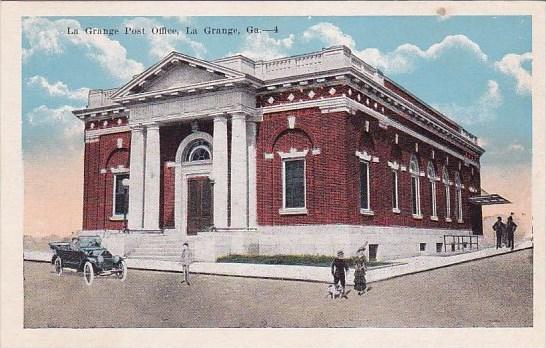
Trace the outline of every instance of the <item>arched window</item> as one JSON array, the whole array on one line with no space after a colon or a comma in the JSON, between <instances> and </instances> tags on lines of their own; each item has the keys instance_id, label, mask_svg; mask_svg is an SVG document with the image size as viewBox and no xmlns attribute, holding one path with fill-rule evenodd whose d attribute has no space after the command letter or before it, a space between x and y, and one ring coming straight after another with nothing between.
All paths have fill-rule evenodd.
<instances>
[{"instance_id":1,"label":"arched window","mask_svg":"<svg viewBox=\"0 0 546 348\"><path fill-rule=\"evenodd\" d=\"M185 151L184 162L206 161L211 160L212 156L211 157L210 144L206 140L202 139L197 139L188 145Z\"/></svg>"},{"instance_id":2,"label":"arched window","mask_svg":"<svg viewBox=\"0 0 546 348\"><path fill-rule=\"evenodd\" d=\"M411 159L409 167L409 171L411 176L411 186L412 208L412 213L414 217L421 217L420 196L419 170L418 160L414 154Z\"/></svg>"},{"instance_id":3,"label":"arched window","mask_svg":"<svg viewBox=\"0 0 546 348\"><path fill-rule=\"evenodd\" d=\"M434 167L431 161L428 163L427 172L427 176L429 180L430 184L431 191L431 219L433 220L437 220L437 211L436 190L436 175Z\"/></svg>"},{"instance_id":4,"label":"arched window","mask_svg":"<svg viewBox=\"0 0 546 348\"><path fill-rule=\"evenodd\" d=\"M446 216L446 221L451 221L450 217L451 213L450 198L450 190L449 175L447 170L444 166L442 182L443 181L444 184L445 192L445 204L446 212L445 210Z\"/></svg>"},{"instance_id":5,"label":"arched window","mask_svg":"<svg viewBox=\"0 0 546 348\"><path fill-rule=\"evenodd\" d=\"M456 202L456 217L458 222L462 222L463 220L462 199L462 186L459 173L457 171L455 174L455 180L456 194L455 198Z\"/></svg>"}]
</instances>

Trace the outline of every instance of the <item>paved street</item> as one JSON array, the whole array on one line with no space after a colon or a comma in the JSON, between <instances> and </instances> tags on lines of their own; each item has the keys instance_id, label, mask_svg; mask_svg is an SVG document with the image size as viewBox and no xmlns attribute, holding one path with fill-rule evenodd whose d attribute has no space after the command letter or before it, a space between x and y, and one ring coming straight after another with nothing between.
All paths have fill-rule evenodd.
<instances>
[{"instance_id":1,"label":"paved street","mask_svg":"<svg viewBox=\"0 0 546 348\"><path fill-rule=\"evenodd\" d=\"M114 277L99 277L90 288L85 285L81 274L66 272L60 277L56 276L51 265L44 263L24 262L25 290L25 327L72 327L77 328L100 327L498 327L515 327L532 326L532 249L371 284L371 291L360 298L355 292L349 292L348 299L334 300L327 298L326 284L216 276L193 275L191 287L180 283L181 274L173 273L130 270L126 281L122 283Z\"/></svg>"}]
</instances>

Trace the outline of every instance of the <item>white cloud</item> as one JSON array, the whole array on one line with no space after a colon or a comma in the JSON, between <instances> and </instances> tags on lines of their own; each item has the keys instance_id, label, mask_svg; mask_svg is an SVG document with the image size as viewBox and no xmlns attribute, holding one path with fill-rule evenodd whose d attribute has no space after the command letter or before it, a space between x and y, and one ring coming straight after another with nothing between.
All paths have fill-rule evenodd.
<instances>
[{"instance_id":1,"label":"white cloud","mask_svg":"<svg viewBox=\"0 0 546 348\"><path fill-rule=\"evenodd\" d=\"M69 99L86 101L88 97L89 88L80 88L76 90L70 90L67 85L60 81L58 81L52 84L44 77L39 75L36 75L28 78L27 83L28 86L37 87L47 92L50 96L57 97L65 97Z\"/></svg>"},{"instance_id":2,"label":"white cloud","mask_svg":"<svg viewBox=\"0 0 546 348\"><path fill-rule=\"evenodd\" d=\"M507 54L499 61L495 62L495 68L504 74L513 77L516 81L516 90L518 94L523 94L530 93L532 82L531 73L522 67L524 63L532 60L532 54L529 52L522 54L515 54L513 53Z\"/></svg>"},{"instance_id":3,"label":"white cloud","mask_svg":"<svg viewBox=\"0 0 546 348\"><path fill-rule=\"evenodd\" d=\"M236 53L231 53L228 55L241 54L252 59L258 60L262 59L265 60L283 57L288 55L288 50L293 46L294 40L294 36L292 33L287 37L279 39L273 39L267 32L254 35L247 35L240 52Z\"/></svg>"},{"instance_id":4,"label":"white cloud","mask_svg":"<svg viewBox=\"0 0 546 348\"><path fill-rule=\"evenodd\" d=\"M67 45L75 45L87 49L87 55L92 59L98 62L102 68L106 70L109 74L123 81L129 80L133 76L141 72L144 68L142 64L134 60L128 58L126 49L117 41L111 39L105 35L88 35L83 32L83 29L78 21L70 19L61 19L53 21L45 18L31 17L23 20L23 34L28 41L28 47L23 47L23 59L26 61L37 53L52 54L62 54ZM66 32L68 27L79 30L79 35L68 35Z\"/></svg>"},{"instance_id":5,"label":"white cloud","mask_svg":"<svg viewBox=\"0 0 546 348\"><path fill-rule=\"evenodd\" d=\"M528 149L521 143L515 140L509 143L501 142L495 146L490 146L490 148L487 152L488 156L493 156L493 158L501 158L507 156L520 156L524 154Z\"/></svg>"},{"instance_id":6,"label":"white cloud","mask_svg":"<svg viewBox=\"0 0 546 348\"><path fill-rule=\"evenodd\" d=\"M525 150L525 148L522 144L515 142L513 143L512 143L507 146L507 150L510 152L515 152L517 153L526 151Z\"/></svg>"},{"instance_id":7,"label":"white cloud","mask_svg":"<svg viewBox=\"0 0 546 348\"><path fill-rule=\"evenodd\" d=\"M30 125L51 124L64 124L69 123L72 121L80 121L76 119L72 112L75 108L68 105L64 105L57 108L52 109L45 105L40 106L35 108L27 114L27 119Z\"/></svg>"},{"instance_id":8,"label":"white cloud","mask_svg":"<svg viewBox=\"0 0 546 348\"><path fill-rule=\"evenodd\" d=\"M349 35L343 33L340 28L330 23L326 22L322 22L308 28L308 29L304 31L303 36L304 40L308 41L313 39L317 39L329 46L340 45L344 45L352 49L356 48L355 47L355 42L353 38Z\"/></svg>"},{"instance_id":9,"label":"white cloud","mask_svg":"<svg viewBox=\"0 0 546 348\"><path fill-rule=\"evenodd\" d=\"M72 114L72 112L75 108L69 105L64 105L57 108L50 108L46 105L42 105L35 108L26 114L26 117L30 126L35 127L48 128L43 131L50 133L52 137L55 137L53 130L60 131L65 140L72 140L79 139L83 133L83 123Z\"/></svg>"},{"instance_id":10,"label":"white cloud","mask_svg":"<svg viewBox=\"0 0 546 348\"><path fill-rule=\"evenodd\" d=\"M487 89L481 97L472 104L462 106L454 103L448 104L437 104L432 106L445 114L449 117L462 123L468 125L494 120L497 116L496 112L503 102L503 97L497 81L492 80L487 81Z\"/></svg>"},{"instance_id":11,"label":"white cloud","mask_svg":"<svg viewBox=\"0 0 546 348\"><path fill-rule=\"evenodd\" d=\"M486 62L488 58L486 54L481 50L480 46L465 35L449 35L445 37L439 42L433 44L424 50L413 44L409 43L405 43L399 46L391 52L383 52L377 48L366 48L360 51L356 49L356 45L354 40L350 35L343 33L340 28L330 23L322 22L308 28L303 34L303 39L306 40L316 39L329 46L336 45L345 45L353 50L354 54L362 58L365 62L382 70L388 73L404 73L413 70L416 59L429 60L435 60L444 54L449 50L456 49L469 52L478 58L481 62Z\"/></svg>"},{"instance_id":12,"label":"white cloud","mask_svg":"<svg viewBox=\"0 0 546 348\"><path fill-rule=\"evenodd\" d=\"M480 147L484 147L488 145L490 142L491 141L487 138L480 137L479 139L478 137L478 144Z\"/></svg>"},{"instance_id":13,"label":"white cloud","mask_svg":"<svg viewBox=\"0 0 546 348\"><path fill-rule=\"evenodd\" d=\"M376 48L370 48L354 53L370 64L378 67L378 68L391 73L399 73L408 72L413 69L416 59L431 60L436 60L449 50L456 49L469 52L483 62L487 61L487 55L481 50L480 46L464 35L448 35L441 41L432 45L424 50L413 44L407 43L400 45L393 51L387 53L383 53Z\"/></svg>"},{"instance_id":14,"label":"white cloud","mask_svg":"<svg viewBox=\"0 0 546 348\"><path fill-rule=\"evenodd\" d=\"M202 43L192 40L181 31L179 30L179 35L158 35L154 35L151 31L153 27L159 27L163 25L154 19L142 17L136 17L124 22L124 26L129 26L135 28L146 28L146 38L150 46L149 55L153 60L159 60L172 51L176 51L178 45L184 45L188 47L192 50L191 54L199 58L203 57L207 51L205 46ZM174 17L181 23L187 24L188 17Z\"/></svg>"}]
</instances>

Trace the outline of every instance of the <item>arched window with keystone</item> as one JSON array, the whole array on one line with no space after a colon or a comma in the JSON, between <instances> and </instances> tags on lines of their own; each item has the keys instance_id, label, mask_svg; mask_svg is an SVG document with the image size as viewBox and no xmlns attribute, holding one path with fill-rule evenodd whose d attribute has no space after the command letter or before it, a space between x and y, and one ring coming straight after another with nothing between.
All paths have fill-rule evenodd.
<instances>
[{"instance_id":1,"label":"arched window with keystone","mask_svg":"<svg viewBox=\"0 0 546 348\"><path fill-rule=\"evenodd\" d=\"M443 170L442 181L444 185L445 195L445 220L448 222L452 221L451 220L451 213L450 182L449 175L446 167L445 166Z\"/></svg>"},{"instance_id":2,"label":"arched window with keystone","mask_svg":"<svg viewBox=\"0 0 546 348\"><path fill-rule=\"evenodd\" d=\"M429 180L430 184L430 188L431 210L431 220L433 220L437 221L438 219L437 215L436 182L436 174L434 166L432 162L429 162L427 168L427 176Z\"/></svg>"},{"instance_id":3,"label":"arched window with keystone","mask_svg":"<svg viewBox=\"0 0 546 348\"><path fill-rule=\"evenodd\" d=\"M415 218L422 218L421 209L420 195L419 164L416 156L414 154L410 161L409 167L409 171L411 176L411 188L412 210L412 216Z\"/></svg>"},{"instance_id":4,"label":"arched window with keystone","mask_svg":"<svg viewBox=\"0 0 546 348\"><path fill-rule=\"evenodd\" d=\"M463 218L462 197L462 185L459 173L457 171L455 174L455 179L456 197L455 195L456 217L458 222L461 223L463 222Z\"/></svg>"}]
</instances>

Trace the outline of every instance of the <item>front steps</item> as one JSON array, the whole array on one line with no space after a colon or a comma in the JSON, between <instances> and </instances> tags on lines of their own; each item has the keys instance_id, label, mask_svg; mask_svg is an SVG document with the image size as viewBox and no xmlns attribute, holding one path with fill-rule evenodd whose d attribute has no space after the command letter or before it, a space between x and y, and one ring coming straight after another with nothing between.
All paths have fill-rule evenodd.
<instances>
[{"instance_id":1,"label":"front steps","mask_svg":"<svg viewBox=\"0 0 546 348\"><path fill-rule=\"evenodd\" d=\"M195 255L194 247L192 247L191 236L187 237L183 236L158 234L160 235L151 235L139 237L137 245L127 252L127 257L131 259L149 259L169 261L180 261L183 243L188 241L190 247L190 251Z\"/></svg>"}]
</instances>

